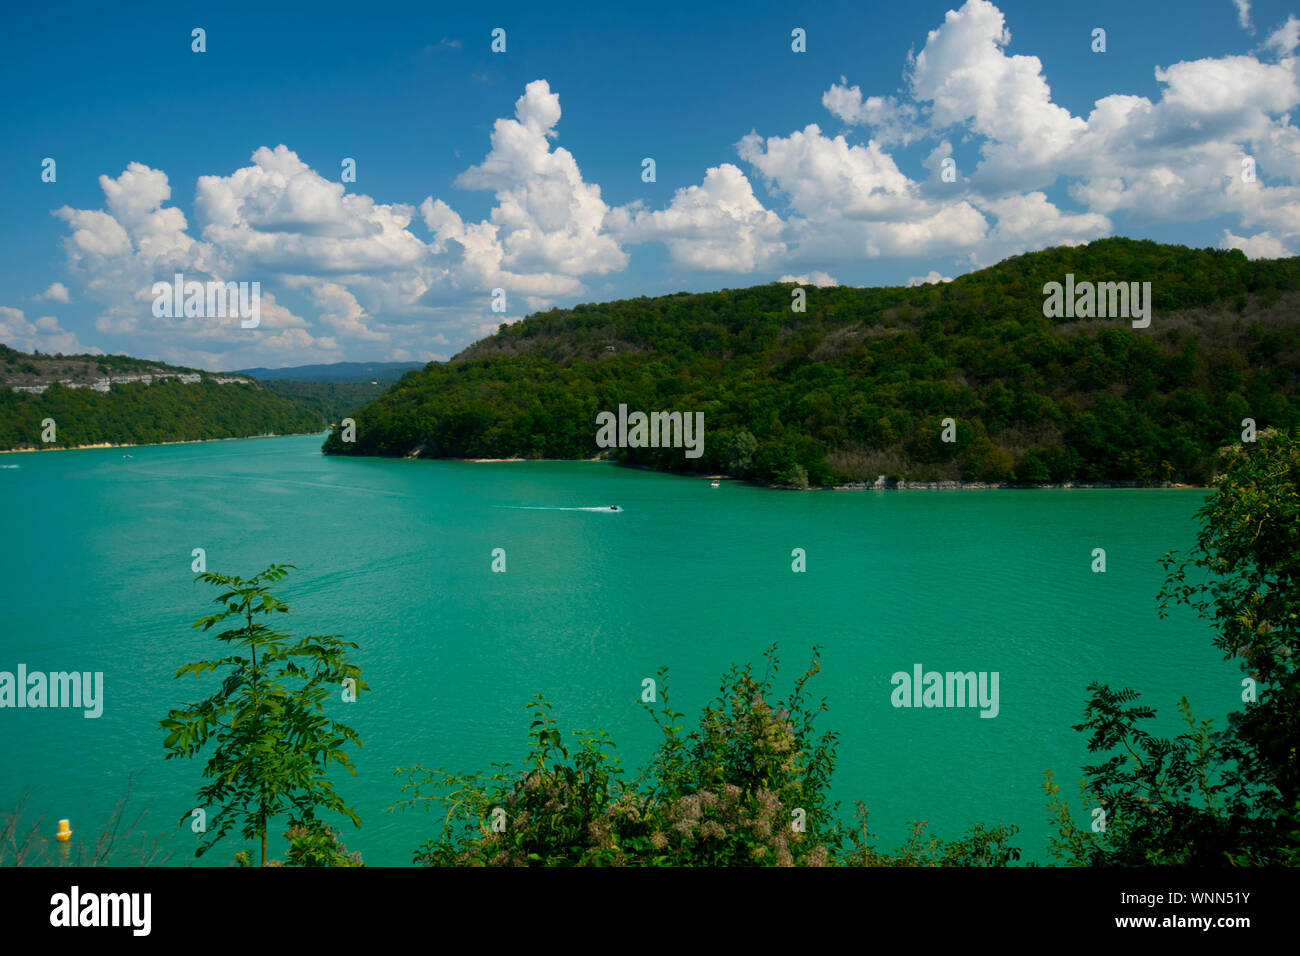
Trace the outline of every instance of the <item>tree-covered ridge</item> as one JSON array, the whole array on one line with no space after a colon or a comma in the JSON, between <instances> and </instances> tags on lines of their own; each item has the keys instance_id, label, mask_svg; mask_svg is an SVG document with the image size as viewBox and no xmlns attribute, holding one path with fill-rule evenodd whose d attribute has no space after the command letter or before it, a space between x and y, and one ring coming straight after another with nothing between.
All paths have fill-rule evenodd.
<instances>
[{"instance_id":1,"label":"tree-covered ridge","mask_svg":"<svg viewBox=\"0 0 1300 956\"><path fill-rule=\"evenodd\" d=\"M0 343L0 385L9 390L15 387L36 388L57 382L74 387L89 387L114 384L114 379L143 376L157 377L216 378L228 381L253 382L250 376L238 373L216 373L125 355L42 353L24 353Z\"/></svg>"},{"instance_id":2,"label":"tree-covered ridge","mask_svg":"<svg viewBox=\"0 0 1300 956\"><path fill-rule=\"evenodd\" d=\"M618 449L619 459L665 470L718 472L796 486L871 480L882 474L915 480L1056 481L1077 480L1208 481L1214 449L1241 434L1243 418L1286 429L1300 422L1297 388L1300 360L1300 259L1249 261L1240 251L1202 250L1119 238L1018 256L945 284L912 288L806 288L806 312L792 312L792 284L581 305L531 316L466 349L449 363L410 373L356 417L356 442L346 444L337 428L323 446L328 453L446 457L589 458L596 454L596 414L617 409L703 411L707 427L703 458L687 459L680 449ZM1049 319L1043 315L1043 286L1069 273L1079 281L1151 282L1154 307L1150 328L1135 331L1127 319ZM945 417L956 420L956 442L940 440Z\"/></svg>"},{"instance_id":3,"label":"tree-covered ridge","mask_svg":"<svg viewBox=\"0 0 1300 956\"><path fill-rule=\"evenodd\" d=\"M393 376L374 385L371 380L318 380L261 378L260 384L273 393L288 399L316 413L321 419L320 429L339 421L353 411L374 400L383 393L397 376Z\"/></svg>"},{"instance_id":4,"label":"tree-covered ridge","mask_svg":"<svg viewBox=\"0 0 1300 956\"><path fill-rule=\"evenodd\" d=\"M318 414L253 384L222 384L206 378L198 383L186 384L173 380L115 385L107 393L52 384L41 395L0 390L0 448L77 446L102 443L139 444L308 432L322 429L326 424ZM43 419L54 419L56 442L42 442Z\"/></svg>"}]
</instances>

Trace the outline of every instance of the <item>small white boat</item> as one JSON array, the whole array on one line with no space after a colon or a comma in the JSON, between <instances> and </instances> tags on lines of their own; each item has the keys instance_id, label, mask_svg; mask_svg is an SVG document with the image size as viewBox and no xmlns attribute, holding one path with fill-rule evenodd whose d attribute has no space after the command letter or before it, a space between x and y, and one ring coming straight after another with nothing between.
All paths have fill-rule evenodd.
<instances>
[{"instance_id":1,"label":"small white boat","mask_svg":"<svg viewBox=\"0 0 1300 956\"><path fill-rule=\"evenodd\" d=\"M133 456L129 454L126 454L122 456L123 460L128 460L133 458Z\"/></svg>"},{"instance_id":2,"label":"small white boat","mask_svg":"<svg viewBox=\"0 0 1300 956\"><path fill-rule=\"evenodd\" d=\"M7 469L5 470L12 469L16 469L20 467L19 465L15 465L9 464L11 465L6 465L0 466L0 468Z\"/></svg>"},{"instance_id":3,"label":"small white boat","mask_svg":"<svg viewBox=\"0 0 1300 956\"><path fill-rule=\"evenodd\" d=\"M721 483L717 480L713 480L711 483L711 488L719 488Z\"/></svg>"}]
</instances>

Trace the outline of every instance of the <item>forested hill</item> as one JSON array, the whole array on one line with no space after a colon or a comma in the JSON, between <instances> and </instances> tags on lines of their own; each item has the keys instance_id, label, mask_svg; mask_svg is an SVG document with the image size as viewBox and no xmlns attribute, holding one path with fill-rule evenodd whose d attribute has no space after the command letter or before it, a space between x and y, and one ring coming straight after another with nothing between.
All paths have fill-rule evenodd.
<instances>
[{"instance_id":1,"label":"forested hill","mask_svg":"<svg viewBox=\"0 0 1300 956\"><path fill-rule=\"evenodd\" d=\"M341 362L325 365L316 365L277 369L258 368L242 370L241 374L253 376L271 391L315 411L322 417L321 427L336 422L354 410L372 401L384 392L390 384L409 371L423 368L423 364L406 362L376 363Z\"/></svg>"},{"instance_id":2,"label":"forested hill","mask_svg":"<svg viewBox=\"0 0 1300 956\"><path fill-rule=\"evenodd\" d=\"M1293 427L1300 419L1300 259L1248 261L1240 251L1204 250L1117 238L1022 255L948 283L907 288L805 287L806 312L792 311L793 284L589 304L533 315L471 346L449 363L410 373L355 416L355 442L346 443L337 428L324 443L326 453L387 456L589 458L598 453L596 415L619 410L704 412L706 434L702 458L686 458L681 448L622 448L615 456L661 469L727 473L782 484L823 486L892 475L914 480L1206 482L1219 444L1241 438L1243 418L1263 427ZM1150 282L1153 308L1149 327L1136 330L1128 318L1046 318L1044 284L1065 281L1069 272L1076 282ZM955 442L944 442L944 418L955 420Z\"/></svg>"},{"instance_id":3,"label":"forested hill","mask_svg":"<svg viewBox=\"0 0 1300 956\"><path fill-rule=\"evenodd\" d=\"M104 443L133 444L309 432L323 429L327 423L319 413L269 391L246 376L229 373L213 373L120 355L68 355L28 354L0 345L0 449L62 447ZM54 419L53 442L44 441L46 419Z\"/></svg>"}]
</instances>

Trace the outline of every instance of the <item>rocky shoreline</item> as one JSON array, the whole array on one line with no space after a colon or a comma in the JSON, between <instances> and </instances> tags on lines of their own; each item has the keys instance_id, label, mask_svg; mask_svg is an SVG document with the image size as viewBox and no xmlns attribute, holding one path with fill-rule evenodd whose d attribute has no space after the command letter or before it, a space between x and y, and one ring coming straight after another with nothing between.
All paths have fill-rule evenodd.
<instances>
[{"instance_id":1,"label":"rocky shoreline","mask_svg":"<svg viewBox=\"0 0 1300 956\"><path fill-rule=\"evenodd\" d=\"M1137 481L1071 481L1055 483L1035 483L960 481L955 480L911 481L904 479L891 479L881 476L873 482L853 482L832 486L816 486L800 487L752 481L723 474L713 474L662 472L648 465L634 464L624 464L620 466L657 473L675 475L700 480L717 480L751 484L775 490L819 491L974 490L1020 490L1041 489L1048 490L1075 489L1080 490L1145 489L1209 490L1209 486L1166 481L1144 483Z\"/></svg>"},{"instance_id":2,"label":"rocky shoreline","mask_svg":"<svg viewBox=\"0 0 1300 956\"><path fill-rule=\"evenodd\" d=\"M1074 481L1035 484L1031 483L967 481L944 480L940 481L913 481L880 477L873 482L855 482L832 486L811 486L807 488L747 481L726 475L671 472L663 472L648 465L620 462L620 467L703 480L720 480L747 483L778 490L826 491L903 490L1018 490L1039 489L1050 490L1075 489L1079 490L1132 489L1157 489L1208 490L1208 486L1166 481L1144 483L1137 481L1100 481L1096 482ZM527 461L595 461L609 460L608 454L603 452L589 459L528 459L520 457L504 458L461 458L431 459L472 463L520 462ZM423 458L428 450L427 445L423 444L414 448L403 457L409 460Z\"/></svg>"},{"instance_id":3,"label":"rocky shoreline","mask_svg":"<svg viewBox=\"0 0 1300 956\"><path fill-rule=\"evenodd\" d=\"M1144 483L1136 481L1107 481L1093 482L1075 481L1036 484L1032 483L964 481L917 481L877 479L877 482L859 482L833 486L830 490L1017 490L1040 489L1171 489L1194 490L1208 487L1167 481Z\"/></svg>"}]
</instances>

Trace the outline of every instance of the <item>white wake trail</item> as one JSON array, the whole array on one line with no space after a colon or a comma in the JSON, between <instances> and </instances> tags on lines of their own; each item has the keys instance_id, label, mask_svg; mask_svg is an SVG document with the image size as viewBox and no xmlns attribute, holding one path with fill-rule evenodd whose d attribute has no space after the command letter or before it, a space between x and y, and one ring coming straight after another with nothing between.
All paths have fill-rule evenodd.
<instances>
[{"instance_id":1,"label":"white wake trail","mask_svg":"<svg viewBox=\"0 0 1300 956\"><path fill-rule=\"evenodd\" d=\"M573 511L615 513L621 512L622 508L613 508L609 506L582 507L572 506L521 506L499 505L495 507L517 510Z\"/></svg>"}]
</instances>

